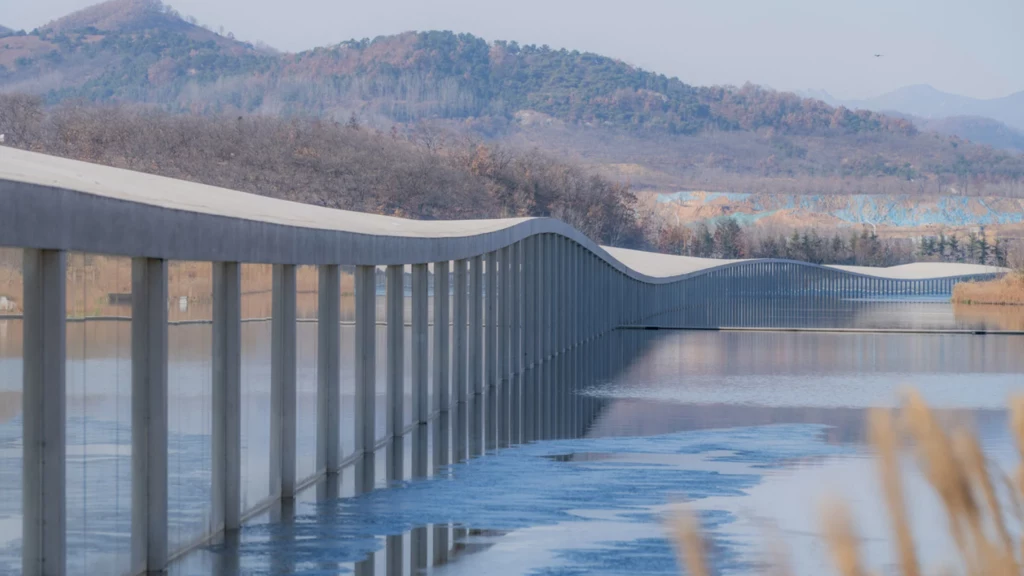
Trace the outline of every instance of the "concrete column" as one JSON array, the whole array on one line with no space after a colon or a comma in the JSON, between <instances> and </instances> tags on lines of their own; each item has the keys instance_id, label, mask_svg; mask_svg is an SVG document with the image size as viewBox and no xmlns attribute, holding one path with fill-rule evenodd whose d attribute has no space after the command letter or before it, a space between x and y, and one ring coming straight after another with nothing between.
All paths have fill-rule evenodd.
<instances>
[{"instance_id":1,"label":"concrete column","mask_svg":"<svg viewBox=\"0 0 1024 576\"><path fill-rule=\"evenodd\" d=\"M317 454L316 469L332 476L337 474L340 461L340 350L341 346L340 329L341 314L340 305L340 267L336 265L325 265L318 268L318 329L317 384Z\"/></svg>"},{"instance_id":2,"label":"concrete column","mask_svg":"<svg viewBox=\"0 0 1024 576\"><path fill-rule=\"evenodd\" d=\"M158 259L134 258L132 262L132 470L132 572L154 573L165 570L168 558L168 377L167 348L168 288L167 261Z\"/></svg>"},{"instance_id":3,"label":"concrete column","mask_svg":"<svg viewBox=\"0 0 1024 576\"><path fill-rule=\"evenodd\" d=\"M412 268L412 333L411 343L412 417L414 425L412 433L412 477L427 477L428 422L430 417L428 360L429 348L428 328L429 318L429 296L428 291L429 273L427 264L415 264Z\"/></svg>"},{"instance_id":4,"label":"concrete column","mask_svg":"<svg viewBox=\"0 0 1024 576\"><path fill-rule=\"evenodd\" d=\"M558 377L559 360L558 353L559 308L560 301L559 294L559 256L559 236L553 234L548 236L548 249L549 261L547 266L548 274L548 300L547 315L548 321L547 344L546 389L544 438L555 438L557 431L558 405L558 395L560 383Z\"/></svg>"},{"instance_id":5,"label":"concrete column","mask_svg":"<svg viewBox=\"0 0 1024 576\"><path fill-rule=\"evenodd\" d=\"M433 462L435 471L449 463L450 417L450 355L449 340L450 306L449 261L434 263L434 324L433 373L434 409L437 413L434 423L433 446Z\"/></svg>"},{"instance_id":6,"label":"concrete column","mask_svg":"<svg viewBox=\"0 0 1024 576\"><path fill-rule=\"evenodd\" d=\"M510 323L512 331L510 335L510 356L512 377L509 410L509 427L510 443L518 443L522 441L521 429L522 413L523 364L522 349L523 327L522 311L523 305L526 296L521 277L523 247L523 241L512 244L510 253L511 277L511 310Z\"/></svg>"},{"instance_id":7,"label":"concrete column","mask_svg":"<svg viewBox=\"0 0 1024 576\"><path fill-rule=\"evenodd\" d=\"M65 473L66 433L66 253L62 251L25 249L23 253L24 303L23 330L23 390L22 573L28 576L58 576L66 573L66 477Z\"/></svg>"},{"instance_id":8,"label":"concrete column","mask_svg":"<svg viewBox=\"0 0 1024 576\"><path fill-rule=\"evenodd\" d=\"M214 533L222 529L232 531L240 527L241 511L241 264L236 262L213 263L213 318L212 433L211 460L212 490L212 522Z\"/></svg>"},{"instance_id":9,"label":"concrete column","mask_svg":"<svg viewBox=\"0 0 1024 576\"><path fill-rule=\"evenodd\" d=\"M486 450L495 450L497 446L498 377L500 373L498 363L498 303L500 297L498 293L498 251L492 251L486 255L486 309L485 350L486 358L485 366L486 372L486 416L484 420L484 437Z\"/></svg>"},{"instance_id":10,"label":"concrete column","mask_svg":"<svg viewBox=\"0 0 1024 576\"><path fill-rule=\"evenodd\" d=\"M468 295L467 284L467 260L459 260L454 263L454 280L455 288L453 318L453 342L454 350L452 358L454 379L452 385L456 411L452 445L452 461L456 463L464 461L466 457L468 427L467 412L467 384L468 378L467 369L468 365L467 316Z\"/></svg>"},{"instance_id":11,"label":"concrete column","mask_svg":"<svg viewBox=\"0 0 1024 576\"><path fill-rule=\"evenodd\" d=\"M271 494L288 500L294 496L296 473L296 354L297 350L296 333L296 273L294 265L273 265L271 380L271 421L270 472Z\"/></svg>"},{"instance_id":12,"label":"concrete column","mask_svg":"<svg viewBox=\"0 0 1024 576\"><path fill-rule=\"evenodd\" d=\"M469 362L469 384L471 388L470 399L470 419L469 442L470 456L475 456L483 454L483 404L484 382L483 368L484 354L483 348L484 322L483 314L484 264L482 256L477 256L472 259L470 281L470 301Z\"/></svg>"},{"instance_id":13,"label":"concrete column","mask_svg":"<svg viewBox=\"0 0 1024 576\"><path fill-rule=\"evenodd\" d=\"M497 411L497 445L502 448L509 446L509 419L512 376L510 352L510 342L512 335L512 302L516 295L513 291L511 271L512 267L511 259L512 247L507 246L501 249L500 258L500 272L498 280L500 284L499 295L500 300L498 326L498 367L500 374L500 387Z\"/></svg>"},{"instance_id":14,"label":"concrete column","mask_svg":"<svg viewBox=\"0 0 1024 576\"><path fill-rule=\"evenodd\" d=\"M537 236L530 236L523 240L522 268L523 272L523 289L525 296L522 345L523 351L523 379L521 404L522 426L522 442L528 442L535 440L535 423L536 415L535 402L537 371L537 299L538 295L537 284Z\"/></svg>"},{"instance_id":15,"label":"concrete column","mask_svg":"<svg viewBox=\"0 0 1024 576\"><path fill-rule=\"evenodd\" d=\"M550 352L552 325L552 302L553 298L552 281L553 272L551 235L545 234L540 237L540 269L539 288L540 294L538 312L538 325L540 329L538 341L538 357L540 364L538 387L535 408L538 414L536 434L536 438L547 439L550 429L550 406L551 377L550 367L551 363Z\"/></svg>"},{"instance_id":16,"label":"concrete column","mask_svg":"<svg viewBox=\"0 0 1024 576\"><path fill-rule=\"evenodd\" d=\"M398 481L404 478L403 432L404 428L404 293L404 265L388 265L386 272L386 317L387 325L386 332L387 346L386 357L387 375L387 392L386 433L388 441L386 464L386 476L389 481Z\"/></svg>"},{"instance_id":17,"label":"concrete column","mask_svg":"<svg viewBox=\"0 0 1024 576\"><path fill-rule=\"evenodd\" d=\"M355 451L363 456L357 470L355 486L356 493L364 493L373 489L375 476L374 448L375 444L376 412L376 271L374 266L357 266L355 273L355 313L356 317L355 336L355 405L354 415Z\"/></svg>"}]
</instances>

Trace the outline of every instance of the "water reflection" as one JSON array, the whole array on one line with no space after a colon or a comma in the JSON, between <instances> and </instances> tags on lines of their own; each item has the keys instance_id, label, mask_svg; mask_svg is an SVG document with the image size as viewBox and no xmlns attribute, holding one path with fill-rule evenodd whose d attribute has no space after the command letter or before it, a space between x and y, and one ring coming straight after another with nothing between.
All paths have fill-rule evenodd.
<instances>
[{"instance_id":1,"label":"water reflection","mask_svg":"<svg viewBox=\"0 0 1024 576\"><path fill-rule=\"evenodd\" d=\"M718 533L750 539L750 507L762 515L782 514L790 530L814 531L791 510L778 510L786 484L813 493L838 475L872 486L870 463L859 463L866 407L893 404L902 386L915 385L947 418L977 426L986 449L997 457L1010 445L1006 432L1005 396L1024 388L1024 336L663 332L633 331L615 332L565 361L587 369L586 394L570 398L560 414L579 413L575 428L532 445L499 452L452 468L429 459L430 480L411 481L413 446L410 435L374 454L352 459L339 478L317 483L295 500L251 519L241 533L187 555L173 569L179 574L326 573L408 574L423 570L459 574L548 572L557 567L595 573L652 572L675 570L656 515L680 485L714 515ZM123 483L130 466L122 447L130 438L128 399L118 391L127 383L128 322L92 321L69 328L69 350L80 344L85 352L70 361L69 374L88 365L89 387L75 399L81 416L68 427L88 431L88 442L73 442L90 468L79 480L90 518L110 518L87 524L117 552L124 548L129 527L123 521L126 491L98 493L97 486ZM171 327L172 460L177 476L172 518L180 530L174 541L184 544L207 522L209 472L208 323ZM969 318L947 303L902 304L858 302L793 314L810 325L850 325L856 327L991 327L991 318ZM20 485L20 466L8 466L21 447L7 441L20 427L20 386L0 389L0 486ZM265 490L267 445L261 425L270 419L266 398L253 386L250 493ZM247 364L257 377L269 369L267 314L255 303L243 330ZM428 459L452 453L432 446L442 425L444 446L452 446L451 425L462 408L482 426L491 412L481 404L455 406L425 429ZM20 326L12 327L0 341L0 384L20 381ZM13 498L0 500L0 535L11 535L6 523L21 525ZM316 358L315 329L296 331L307 363ZM343 419L352 423L351 375L343 377ZM352 366L350 324L343 328L342 368ZM404 471L400 482L387 481L388 458L398 458ZM718 543L741 572L743 553ZM0 546L0 573L18 556ZM304 448L316 445L312 426L298 436ZM350 432L342 430L345 456L351 456ZM299 398L305 415L316 400ZM543 374L567 375L558 368ZM476 448L491 445L476 438Z\"/></svg>"},{"instance_id":2,"label":"water reflection","mask_svg":"<svg viewBox=\"0 0 1024 576\"><path fill-rule=\"evenodd\" d=\"M860 329L983 330L1021 330L1024 325L1024 307L1014 306L990 307L974 305L952 305L947 297L918 298L911 300L897 298L875 299L855 299L832 297L780 297L768 298L735 297L689 301L679 310L648 318L643 324L659 326L699 328L720 327L855 328Z\"/></svg>"}]
</instances>

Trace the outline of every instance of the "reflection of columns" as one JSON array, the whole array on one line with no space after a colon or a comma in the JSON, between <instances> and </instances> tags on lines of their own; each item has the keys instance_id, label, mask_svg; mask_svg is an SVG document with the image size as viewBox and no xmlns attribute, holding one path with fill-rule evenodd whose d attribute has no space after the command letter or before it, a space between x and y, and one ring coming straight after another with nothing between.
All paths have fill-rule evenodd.
<instances>
[{"instance_id":1,"label":"reflection of columns","mask_svg":"<svg viewBox=\"0 0 1024 576\"><path fill-rule=\"evenodd\" d=\"M386 476L389 481L398 481L404 478L403 434L404 430L404 291L404 265L389 265L386 270L386 371L387 390L386 395L386 436L388 443L386 451Z\"/></svg>"},{"instance_id":2,"label":"reflection of columns","mask_svg":"<svg viewBox=\"0 0 1024 576\"><path fill-rule=\"evenodd\" d=\"M356 474L356 493L367 492L373 488L375 476L374 448L375 444L376 360L376 283L374 266L357 266L355 273L355 403L354 415L355 435L355 450L361 457Z\"/></svg>"},{"instance_id":3,"label":"reflection of columns","mask_svg":"<svg viewBox=\"0 0 1024 576\"><path fill-rule=\"evenodd\" d=\"M387 576L403 576L404 559L403 548L403 537L400 533L399 535L389 535L385 537L385 571Z\"/></svg>"},{"instance_id":4,"label":"reflection of columns","mask_svg":"<svg viewBox=\"0 0 1024 576\"><path fill-rule=\"evenodd\" d=\"M214 532L221 530L236 530L240 527L241 463L241 263L213 263L212 406L211 456L212 496L211 522Z\"/></svg>"},{"instance_id":5,"label":"reflection of columns","mask_svg":"<svg viewBox=\"0 0 1024 576\"><path fill-rule=\"evenodd\" d=\"M426 264L414 264L412 268L412 304L411 349L412 417L414 426L412 432L412 477L423 477L427 476L427 460L428 426L430 410L429 403L429 391L428 356L429 352L428 329L429 316L428 309L429 302L428 291L429 272Z\"/></svg>"},{"instance_id":6,"label":"reflection of columns","mask_svg":"<svg viewBox=\"0 0 1024 576\"><path fill-rule=\"evenodd\" d=\"M417 575L427 568L427 528L423 526L411 529L410 536L410 561L411 575Z\"/></svg>"},{"instance_id":7,"label":"reflection of columns","mask_svg":"<svg viewBox=\"0 0 1024 576\"><path fill-rule=\"evenodd\" d=\"M23 253L24 302L23 331L23 476L22 573L33 576L64 574L66 570L66 482L65 474L66 416L66 253L62 251L25 249Z\"/></svg>"},{"instance_id":8,"label":"reflection of columns","mask_svg":"<svg viewBox=\"0 0 1024 576\"><path fill-rule=\"evenodd\" d=\"M132 263L132 398L132 572L163 571L166 567L168 556L168 364L167 351L168 277L166 260L142 258L133 258Z\"/></svg>"},{"instance_id":9,"label":"reflection of columns","mask_svg":"<svg viewBox=\"0 0 1024 576\"><path fill-rule=\"evenodd\" d=\"M449 369L450 355L449 344L450 300L449 277L449 261L443 261L434 264L434 326L433 375L434 409L438 414L434 421L433 448L433 463L435 471L449 463L450 411L450 382Z\"/></svg>"}]
</instances>

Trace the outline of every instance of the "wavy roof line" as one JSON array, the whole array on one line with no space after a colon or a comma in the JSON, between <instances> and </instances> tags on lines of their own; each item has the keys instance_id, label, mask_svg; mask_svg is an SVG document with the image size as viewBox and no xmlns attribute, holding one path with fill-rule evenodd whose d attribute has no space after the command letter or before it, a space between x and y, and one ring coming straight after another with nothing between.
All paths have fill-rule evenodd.
<instances>
[{"instance_id":1,"label":"wavy roof line","mask_svg":"<svg viewBox=\"0 0 1024 576\"><path fill-rule=\"evenodd\" d=\"M442 221L417 220L325 208L191 182L0 146L0 245L71 250L110 254L186 260L260 262L306 264L407 264L462 259L493 251L535 234L555 233L577 241L626 275L651 283L664 283L719 267L736 265L744 261L697 258L599 246L566 223L548 218L526 218ZM829 266L853 274L898 279L921 279L1007 272L999 267L946 263L921 263L885 268Z\"/></svg>"}]
</instances>

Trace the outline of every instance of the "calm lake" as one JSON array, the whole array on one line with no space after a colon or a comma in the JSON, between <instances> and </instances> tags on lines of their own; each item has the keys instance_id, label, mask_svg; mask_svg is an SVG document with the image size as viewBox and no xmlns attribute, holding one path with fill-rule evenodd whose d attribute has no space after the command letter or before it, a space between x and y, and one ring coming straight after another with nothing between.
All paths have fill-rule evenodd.
<instances>
[{"instance_id":1,"label":"calm lake","mask_svg":"<svg viewBox=\"0 0 1024 576\"><path fill-rule=\"evenodd\" d=\"M202 546L175 562L173 574L416 574L679 574L663 524L671 504L685 499L698 509L713 544L713 563L720 574L752 574L782 548L798 574L826 574L827 558L818 534L820 503L832 496L850 501L872 568L891 563L886 515L879 496L874 465L864 446L866 409L897 404L904 388L915 387L950 422L973 426L992 462L1012 472L1015 449L1007 429L1006 398L1024 391L1024 335L746 332L618 330L593 343L585 354L606 367L575 401L601 407L595 423L572 436L518 446L440 470L430 478L403 482L353 497L353 468L347 468L337 486L314 485L302 493L292 510L275 508L249 519L236 541ZM91 321L68 326L68 561L71 574L118 573L130 557L130 324ZM188 545L207 527L210 492L210 325L190 324L171 327L170 422L170 498L172 549ZM20 323L0 319L0 575L20 571L21 398ZM955 309L947 303L833 301L797 305L799 322L783 324L818 327L1020 329L1015 312ZM268 495L269 322L251 321L243 327L243 503L250 508ZM299 327L299 477L312 474L315 442L316 323L308 321ZM909 461L906 493L923 557L936 566L949 558L944 513ZM734 325L779 325L778 304L751 301L737 308ZM344 328L342 348L344 418L351 423L351 335ZM697 326L710 313L694 310L666 319L666 324ZM341 442L346 455L354 450L346 425ZM378 425L383 426L383 396L378 397ZM376 471L383 476L383 452Z\"/></svg>"}]
</instances>

